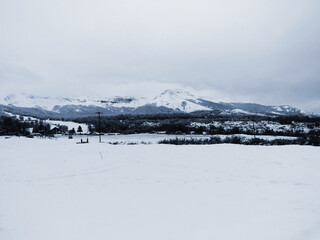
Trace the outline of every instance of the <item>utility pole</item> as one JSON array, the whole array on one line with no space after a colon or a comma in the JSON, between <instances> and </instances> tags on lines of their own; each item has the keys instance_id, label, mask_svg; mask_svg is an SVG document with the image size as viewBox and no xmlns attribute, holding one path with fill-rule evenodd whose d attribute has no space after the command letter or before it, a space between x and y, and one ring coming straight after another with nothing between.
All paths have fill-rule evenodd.
<instances>
[{"instance_id":1,"label":"utility pole","mask_svg":"<svg viewBox=\"0 0 320 240\"><path fill-rule=\"evenodd\" d=\"M99 130L98 128L99 138L99 143L101 143L101 116L102 112L96 112L98 115L98 122Z\"/></svg>"}]
</instances>

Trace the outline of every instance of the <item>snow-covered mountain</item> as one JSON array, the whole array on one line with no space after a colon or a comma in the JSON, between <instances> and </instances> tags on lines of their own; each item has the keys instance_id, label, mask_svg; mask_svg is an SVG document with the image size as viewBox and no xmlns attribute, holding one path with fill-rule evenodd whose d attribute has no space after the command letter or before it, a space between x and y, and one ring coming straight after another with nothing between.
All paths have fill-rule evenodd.
<instances>
[{"instance_id":1,"label":"snow-covered mountain","mask_svg":"<svg viewBox=\"0 0 320 240\"><path fill-rule=\"evenodd\" d=\"M164 107L184 112L191 112L205 110L209 111L213 109L201 105L200 99L187 91L177 89L175 90L167 90L163 92L158 96L157 96L153 99L152 104L154 104L159 107Z\"/></svg>"},{"instance_id":2,"label":"snow-covered mountain","mask_svg":"<svg viewBox=\"0 0 320 240\"><path fill-rule=\"evenodd\" d=\"M12 113L40 117L63 118L71 118L93 116L98 111L103 112L104 115L135 114L153 114L182 112L189 113L199 111L211 111L222 114L247 114L282 115L307 114L304 111L287 105L281 106L268 106L252 103L234 103L214 102L209 98L197 96L185 90L176 89L174 90L166 90L159 95L153 98L119 97L88 97L72 98L62 97L58 98L48 97L42 97L25 94L12 94L0 99L0 114L5 114Z\"/></svg>"}]
</instances>

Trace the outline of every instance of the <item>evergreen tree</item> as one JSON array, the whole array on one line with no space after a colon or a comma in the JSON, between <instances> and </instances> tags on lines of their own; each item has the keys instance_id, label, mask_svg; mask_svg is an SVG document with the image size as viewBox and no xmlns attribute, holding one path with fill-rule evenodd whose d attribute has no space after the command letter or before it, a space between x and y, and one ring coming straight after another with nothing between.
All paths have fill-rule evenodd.
<instances>
[{"instance_id":1,"label":"evergreen tree","mask_svg":"<svg viewBox=\"0 0 320 240\"><path fill-rule=\"evenodd\" d=\"M77 131L77 132L81 134L83 131L81 126L79 124Z\"/></svg>"},{"instance_id":2,"label":"evergreen tree","mask_svg":"<svg viewBox=\"0 0 320 240\"><path fill-rule=\"evenodd\" d=\"M70 136L71 135L75 134L75 129L73 127L69 132Z\"/></svg>"}]
</instances>

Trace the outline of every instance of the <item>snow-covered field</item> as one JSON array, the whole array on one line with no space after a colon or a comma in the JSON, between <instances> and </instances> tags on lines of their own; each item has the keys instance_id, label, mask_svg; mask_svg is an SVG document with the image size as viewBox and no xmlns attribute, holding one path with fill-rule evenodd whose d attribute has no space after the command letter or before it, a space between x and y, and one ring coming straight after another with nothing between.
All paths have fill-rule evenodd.
<instances>
[{"instance_id":1,"label":"snow-covered field","mask_svg":"<svg viewBox=\"0 0 320 240\"><path fill-rule=\"evenodd\" d=\"M102 142L106 143L115 144L155 144L159 143L159 141L167 139L188 139L186 140L195 139L210 139L210 137L219 137L224 140L226 137L236 136L244 138L251 139L255 137L252 135L239 134L229 135L186 135L164 134L131 134L127 135L121 134L110 135L106 134L101 136ZM74 140L70 140L68 141L80 142L82 138L84 141L88 138L90 143L91 142L95 143L99 141L99 137L96 135L73 135ZM280 139L293 140L297 137L281 136L258 135L257 138L268 140ZM68 138L68 136L64 135L55 135L59 140Z\"/></svg>"},{"instance_id":2,"label":"snow-covered field","mask_svg":"<svg viewBox=\"0 0 320 240\"><path fill-rule=\"evenodd\" d=\"M17 138L5 139L1 137L0 142L0 240L173 240L320 240L320 148L307 146L284 146L278 147L230 145L181 146L163 145L113 145L92 141L88 144L76 144L76 139L37 139Z\"/></svg>"}]
</instances>

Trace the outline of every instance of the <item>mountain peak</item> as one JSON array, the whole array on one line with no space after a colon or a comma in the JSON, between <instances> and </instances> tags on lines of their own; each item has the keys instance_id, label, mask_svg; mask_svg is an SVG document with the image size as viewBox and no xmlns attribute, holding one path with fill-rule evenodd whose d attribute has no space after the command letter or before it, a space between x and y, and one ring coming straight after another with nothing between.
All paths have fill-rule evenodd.
<instances>
[{"instance_id":1,"label":"mountain peak","mask_svg":"<svg viewBox=\"0 0 320 240\"><path fill-rule=\"evenodd\" d=\"M180 97L184 98L188 97L192 98L196 97L188 91L187 90L179 89L168 89L164 91L157 97L156 98L164 96L177 97L177 96Z\"/></svg>"},{"instance_id":2,"label":"mountain peak","mask_svg":"<svg viewBox=\"0 0 320 240\"><path fill-rule=\"evenodd\" d=\"M198 97L197 97L189 92L189 91L178 89L170 90L172 89L167 89L158 96L153 99L153 103L155 103L157 107L158 106L162 106L164 107L173 109L177 111L187 112L191 112L201 110L212 110L208 108L198 104Z\"/></svg>"}]
</instances>

